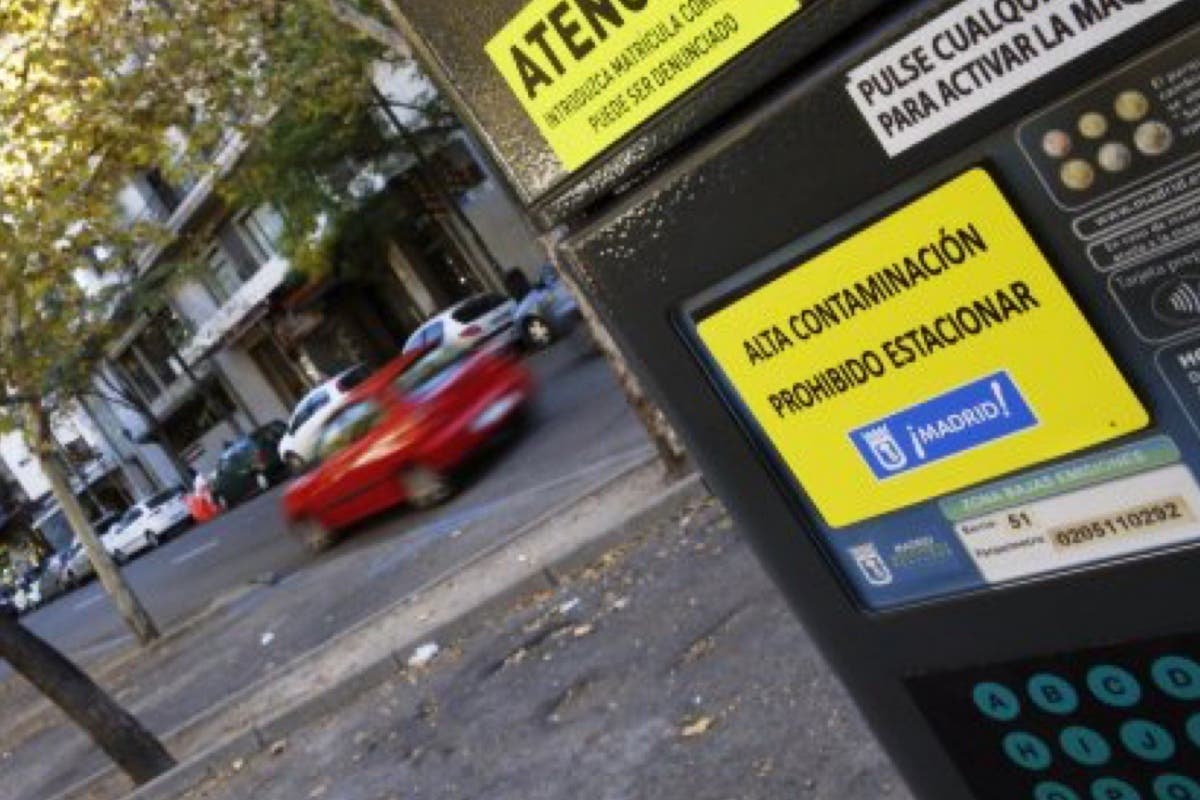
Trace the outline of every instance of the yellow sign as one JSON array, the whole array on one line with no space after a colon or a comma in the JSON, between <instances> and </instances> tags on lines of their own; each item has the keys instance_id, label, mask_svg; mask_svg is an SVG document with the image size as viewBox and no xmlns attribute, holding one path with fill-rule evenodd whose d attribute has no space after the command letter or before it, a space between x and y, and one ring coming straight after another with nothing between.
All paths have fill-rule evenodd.
<instances>
[{"instance_id":1,"label":"yellow sign","mask_svg":"<svg viewBox=\"0 0 1200 800\"><path fill-rule=\"evenodd\" d=\"M801 8L801 0L533 0L487 44L486 51L567 169L576 169L646 121Z\"/></svg>"},{"instance_id":2,"label":"yellow sign","mask_svg":"<svg viewBox=\"0 0 1200 800\"><path fill-rule=\"evenodd\" d=\"M699 335L781 457L831 526L846 526L1140 429L1150 422L1147 413L995 183L982 168L964 174L699 322Z\"/></svg>"}]
</instances>

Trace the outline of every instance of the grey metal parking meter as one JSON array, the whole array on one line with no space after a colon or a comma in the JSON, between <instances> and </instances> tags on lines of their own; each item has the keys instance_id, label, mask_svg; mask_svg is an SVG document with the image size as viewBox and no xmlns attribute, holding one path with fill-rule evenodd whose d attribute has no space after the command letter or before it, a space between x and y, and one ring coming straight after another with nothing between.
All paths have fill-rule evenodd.
<instances>
[{"instance_id":1,"label":"grey metal parking meter","mask_svg":"<svg viewBox=\"0 0 1200 800\"><path fill-rule=\"evenodd\" d=\"M714 489L730 507L918 796L932 800L1190 800L1200 797L1200 66L1200 3L1195 0L961 0L953 2L734 0L488 0L470 5L408 0L409 32L540 226L565 230L560 253L684 435Z\"/></svg>"}]
</instances>

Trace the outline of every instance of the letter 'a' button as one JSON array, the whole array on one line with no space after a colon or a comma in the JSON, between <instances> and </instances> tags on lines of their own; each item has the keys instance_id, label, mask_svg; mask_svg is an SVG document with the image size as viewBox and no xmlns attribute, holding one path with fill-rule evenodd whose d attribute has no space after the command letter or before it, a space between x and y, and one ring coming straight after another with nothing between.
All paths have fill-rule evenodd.
<instances>
[{"instance_id":1,"label":"letter 'a' button","mask_svg":"<svg viewBox=\"0 0 1200 800\"><path fill-rule=\"evenodd\" d=\"M1156 685L1166 694L1178 700L1188 701L1200 699L1200 664L1190 658L1179 656L1167 656L1157 660L1152 666L1151 675Z\"/></svg>"},{"instance_id":2,"label":"letter 'a' button","mask_svg":"<svg viewBox=\"0 0 1200 800\"><path fill-rule=\"evenodd\" d=\"M992 682L985 682L976 685L973 691L973 699L978 709L984 714L994 720L1001 722L1009 722L1014 720L1019 716L1021 707L1016 694L1006 687L1000 684Z\"/></svg>"}]
</instances>

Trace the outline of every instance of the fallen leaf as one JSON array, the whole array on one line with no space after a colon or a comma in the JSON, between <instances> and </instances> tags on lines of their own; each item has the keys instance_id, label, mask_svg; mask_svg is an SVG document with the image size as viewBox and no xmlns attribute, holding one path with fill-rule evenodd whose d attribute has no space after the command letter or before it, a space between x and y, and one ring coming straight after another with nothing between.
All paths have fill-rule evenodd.
<instances>
[{"instance_id":1,"label":"fallen leaf","mask_svg":"<svg viewBox=\"0 0 1200 800\"><path fill-rule=\"evenodd\" d=\"M703 735L711 728L714 722L714 718L707 716L701 716L691 723L684 726L680 731L680 735L685 738L689 738Z\"/></svg>"}]
</instances>

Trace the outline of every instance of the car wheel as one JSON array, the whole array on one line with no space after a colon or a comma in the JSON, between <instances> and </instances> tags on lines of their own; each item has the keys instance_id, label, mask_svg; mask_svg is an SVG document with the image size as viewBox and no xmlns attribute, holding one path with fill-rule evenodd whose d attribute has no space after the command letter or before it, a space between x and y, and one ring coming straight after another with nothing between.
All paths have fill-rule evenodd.
<instances>
[{"instance_id":1,"label":"car wheel","mask_svg":"<svg viewBox=\"0 0 1200 800\"><path fill-rule=\"evenodd\" d=\"M418 509L430 508L442 502L452 494L453 486L449 479L439 471L425 466L417 465L405 469L400 476L409 504Z\"/></svg>"},{"instance_id":2,"label":"car wheel","mask_svg":"<svg viewBox=\"0 0 1200 800\"><path fill-rule=\"evenodd\" d=\"M153 532L147 532L145 538L148 546L154 548L158 547L161 542L159 536Z\"/></svg>"},{"instance_id":3,"label":"car wheel","mask_svg":"<svg viewBox=\"0 0 1200 800\"><path fill-rule=\"evenodd\" d=\"M305 460L295 453L290 452L285 455L285 462L289 471L293 475L299 475L305 470L306 464Z\"/></svg>"},{"instance_id":4,"label":"car wheel","mask_svg":"<svg viewBox=\"0 0 1200 800\"><path fill-rule=\"evenodd\" d=\"M539 316L532 315L523 319L521 325L522 340L529 349L542 349L550 345L555 339L554 330L546 320Z\"/></svg>"},{"instance_id":5,"label":"car wheel","mask_svg":"<svg viewBox=\"0 0 1200 800\"><path fill-rule=\"evenodd\" d=\"M334 533L316 519L306 518L294 523L294 530L304 546L310 553L318 554L327 550L334 544Z\"/></svg>"}]
</instances>

